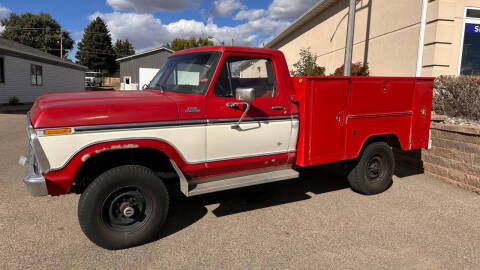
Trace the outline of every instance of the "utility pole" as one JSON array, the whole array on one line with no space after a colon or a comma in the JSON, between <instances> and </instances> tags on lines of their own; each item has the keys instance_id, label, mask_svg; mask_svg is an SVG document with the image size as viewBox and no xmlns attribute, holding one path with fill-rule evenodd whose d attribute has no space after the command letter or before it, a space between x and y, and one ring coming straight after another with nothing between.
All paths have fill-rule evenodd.
<instances>
[{"instance_id":1,"label":"utility pole","mask_svg":"<svg viewBox=\"0 0 480 270\"><path fill-rule=\"evenodd\" d=\"M234 46L234 39L232 37L232 41L231 45Z\"/></svg>"},{"instance_id":2,"label":"utility pole","mask_svg":"<svg viewBox=\"0 0 480 270\"><path fill-rule=\"evenodd\" d=\"M350 0L348 19L347 33L346 44L345 52L344 67L344 76L351 76L351 70L353 51L354 34L355 24L356 1L357 0Z\"/></svg>"},{"instance_id":3,"label":"utility pole","mask_svg":"<svg viewBox=\"0 0 480 270\"><path fill-rule=\"evenodd\" d=\"M63 61L63 39L62 30L60 27L60 57Z\"/></svg>"}]
</instances>

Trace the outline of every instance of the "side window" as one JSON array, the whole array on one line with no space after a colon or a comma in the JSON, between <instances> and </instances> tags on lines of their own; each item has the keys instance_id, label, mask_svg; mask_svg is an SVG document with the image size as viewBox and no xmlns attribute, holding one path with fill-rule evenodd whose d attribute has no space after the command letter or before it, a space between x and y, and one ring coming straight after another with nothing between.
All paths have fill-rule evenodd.
<instances>
[{"instance_id":1,"label":"side window","mask_svg":"<svg viewBox=\"0 0 480 270\"><path fill-rule=\"evenodd\" d=\"M38 65L31 64L31 84L34 85L39 85L39 86L43 84L43 77L42 70L42 66Z\"/></svg>"},{"instance_id":2,"label":"side window","mask_svg":"<svg viewBox=\"0 0 480 270\"><path fill-rule=\"evenodd\" d=\"M215 95L219 97L234 97L236 88L254 88L256 93L256 98L267 97L272 97L276 96L276 86L272 63L269 59L257 58L229 58L223 67L215 89Z\"/></svg>"},{"instance_id":3,"label":"side window","mask_svg":"<svg viewBox=\"0 0 480 270\"><path fill-rule=\"evenodd\" d=\"M0 83L4 83L5 82L4 67L4 58L0 58Z\"/></svg>"}]
</instances>

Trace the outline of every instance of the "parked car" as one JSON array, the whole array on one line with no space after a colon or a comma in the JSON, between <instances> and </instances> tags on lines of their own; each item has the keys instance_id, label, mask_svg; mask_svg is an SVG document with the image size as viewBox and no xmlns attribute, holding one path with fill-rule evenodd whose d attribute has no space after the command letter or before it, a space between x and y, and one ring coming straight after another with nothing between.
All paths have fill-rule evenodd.
<instances>
[{"instance_id":1,"label":"parked car","mask_svg":"<svg viewBox=\"0 0 480 270\"><path fill-rule=\"evenodd\" d=\"M169 206L169 195L165 185L174 184L186 197L265 183L298 178L298 168L341 162L348 171L348 181L353 189L364 194L376 194L384 191L390 187L395 166L392 148L410 150L428 147L433 87L434 78L380 77L291 77L283 53L277 50L239 47L202 47L176 52L170 56L165 64L144 91L86 92L43 95L37 100L28 114L28 134L30 141L24 181L29 192L34 196L57 195L79 192L78 216L81 227L90 240L106 249L120 249L144 243L157 234L166 218Z\"/></svg>"},{"instance_id":2,"label":"parked car","mask_svg":"<svg viewBox=\"0 0 480 270\"><path fill-rule=\"evenodd\" d=\"M85 82L86 86L91 87L97 87L95 86L101 87L103 83L103 75L99 72L86 72L85 75Z\"/></svg>"}]
</instances>

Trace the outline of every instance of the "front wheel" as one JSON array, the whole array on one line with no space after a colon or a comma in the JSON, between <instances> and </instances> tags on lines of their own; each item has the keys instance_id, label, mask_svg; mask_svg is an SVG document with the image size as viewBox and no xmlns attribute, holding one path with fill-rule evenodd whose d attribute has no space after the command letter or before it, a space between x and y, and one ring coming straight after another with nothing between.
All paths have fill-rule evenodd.
<instances>
[{"instance_id":1,"label":"front wheel","mask_svg":"<svg viewBox=\"0 0 480 270\"><path fill-rule=\"evenodd\" d=\"M167 215L169 202L167 190L162 181L148 168L134 165L127 165L114 168L102 174L93 181L81 195L78 206L78 216L80 225L83 231L90 240L99 246L108 249L120 249L140 245L150 240L156 235L163 224Z\"/></svg>"},{"instance_id":2,"label":"front wheel","mask_svg":"<svg viewBox=\"0 0 480 270\"><path fill-rule=\"evenodd\" d=\"M364 194L371 195L380 193L388 189L392 184L392 178L395 167L395 162L393 152L390 146L384 142L376 142L368 145L357 160L355 160L350 168L347 178L352 188L356 191Z\"/></svg>"}]
</instances>

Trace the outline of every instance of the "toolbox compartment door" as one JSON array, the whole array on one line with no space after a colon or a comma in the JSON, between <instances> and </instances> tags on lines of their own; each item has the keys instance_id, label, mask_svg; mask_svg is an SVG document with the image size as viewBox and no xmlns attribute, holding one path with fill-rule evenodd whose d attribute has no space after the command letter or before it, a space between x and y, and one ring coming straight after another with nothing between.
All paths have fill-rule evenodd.
<instances>
[{"instance_id":1,"label":"toolbox compartment door","mask_svg":"<svg viewBox=\"0 0 480 270\"><path fill-rule=\"evenodd\" d=\"M300 124L302 129L299 148L297 162L298 165L305 166L334 162L343 159L345 152L345 109L348 95L349 83L349 79L321 80L313 80L306 81L306 87L299 89L303 93L298 93L301 105L301 119Z\"/></svg>"}]
</instances>

